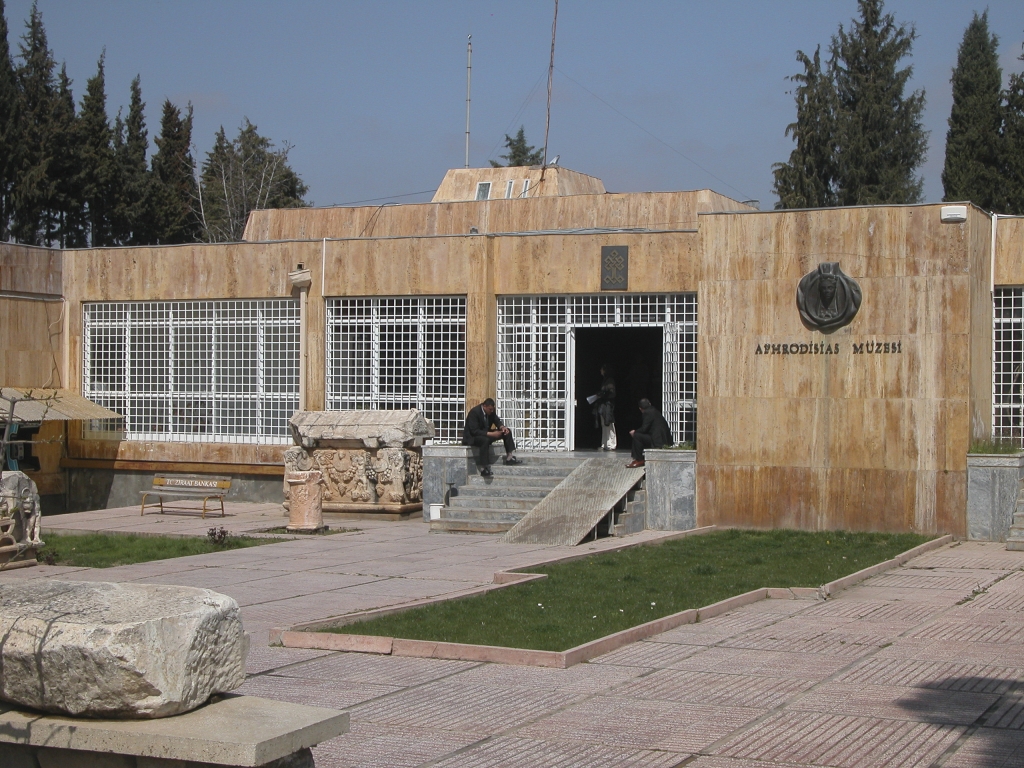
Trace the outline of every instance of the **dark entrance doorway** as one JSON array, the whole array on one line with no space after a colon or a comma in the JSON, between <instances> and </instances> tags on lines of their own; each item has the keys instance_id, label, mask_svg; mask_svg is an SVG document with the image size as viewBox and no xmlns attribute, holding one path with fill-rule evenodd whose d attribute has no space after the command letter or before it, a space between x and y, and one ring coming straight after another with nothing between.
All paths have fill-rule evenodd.
<instances>
[{"instance_id":1,"label":"dark entrance doorway","mask_svg":"<svg viewBox=\"0 0 1024 768\"><path fill-rule=\"evenodd\" d=\"M631 446L629 432L640 425L641 416L637 404L640 398L647 397L656 408L662 410L662 383L663 333L660 327L647 328L575 328L575 446L577 450L598 448L600 444L600 429L596 425L591 406L585 399L599 390L602 382L600 367L606 363L611 366L616 384L617 394L615 413L618 450L628 452Z\"/></svg>"}]
</instances>

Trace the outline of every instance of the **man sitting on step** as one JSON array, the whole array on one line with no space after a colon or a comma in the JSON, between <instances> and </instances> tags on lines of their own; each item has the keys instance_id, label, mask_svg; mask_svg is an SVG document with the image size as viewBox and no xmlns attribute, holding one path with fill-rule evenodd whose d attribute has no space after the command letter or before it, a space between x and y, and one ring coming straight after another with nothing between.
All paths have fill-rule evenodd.
<instances>
[{"instance_id":1,"label":"man sitting on step","mask_svg":"<svg viewBox=\"0 0 1024 768\"><path fill-rule=\"evenodd\" d=\"M662 415L651 403L649 399L644 398L639 401L639 407L643 415L641 426L637 429L629 431L632 438L632 461L626 465L628 468L643 467L645 463L645 448L660 448L671 446L673 442L673 438L670 427Z\"/></svg>"},{"instance_id":2,"label":"man sitting on step","mask_svg":"<svg viewBox=\"0 0 1024 768\"><path fill-rule=\"evenodd\" d=\"M488 397L484 402L471 409L466 417L462 441L462 445L475 446L480 450L478 462L481 476L488 477L493 474L490 468L491 458L490 445L496 441L502 439L506 453L503 464L512 465L521 463L515 455L516 446L510 429L504 425L495 412L495 401Z\"/></svg>"}]
</instances>

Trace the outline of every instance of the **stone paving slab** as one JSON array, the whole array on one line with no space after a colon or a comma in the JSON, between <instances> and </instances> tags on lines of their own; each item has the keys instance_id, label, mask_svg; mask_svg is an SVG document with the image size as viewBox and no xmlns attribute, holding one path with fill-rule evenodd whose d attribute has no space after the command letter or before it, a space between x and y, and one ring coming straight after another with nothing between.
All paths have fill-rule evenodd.
<instances>
[{"instance_id":1,"label":"stone paving slab","mask_svg":"<svg viewBox=\"0 0 1024 768\"><path fill-rule=\"evenodd\" d=\"M675 766L685 761L687 768L864 768L876 766L974 768L1020 767L1024 747L1024 637L1024 553L1008 552L1001 545L969 541L926 553L894 571L871 578L827 600L765 600L693 625L686 625L565 670L266 647L268 629L405 602L399 582L445 590L490 583L494 572L622 545L605 540L572 548L507 545L492 537L429 534L422 522L357 521L358 533L303 539L262 547L98 571L43 566L0 574L0 581L19 578L111 579L223 584L217 590L262 601L243 607L242 618L253 639L245 691L291 702L347 708L352 732L316 747L317 768L364 766L470 766L511 768L549 766ZM343 587L336 580L354 576L371 579ZM258 593L260 581L281 586ZM384 584L372 595L358 587ZM107 515L97 515L90 525L101 526ZM657 541L648 531L635 541ZM189 523L202 536L206 528Z\"/></svg>"},{"instance_id":2,"label":"stone paving slab","mask_svg":"<svg viewBox=\"0 0 1024 768\"><path fill-rule=\"evenodd\" d=\"M556 741L599 743L611 746L656 749L685 754L697 752L764 713L758 709L682 703L654 700L596 697L520 730L521 735Z\"/></svg>"},{"instance_id":3,"label":"stone paving slab","mask_svg":"<svg viewBox=\"0 0 1024 768\"><path fill-rule=\"evenodd\" d=\"M795 763L801 765L836 766L840 768L885 768L900 766L926 766L936 759L964 733L964 727L832 714L795 712L778 713L715 749L714 753L726 756Z\"/></svg>"},{"instance_id":4,"label":"stone paving slab","mask_svg":"<svg viewBox=\"0 0 1024 768\"><path fill-rule=\"evenodd\" d=\"M678 753L658 750L623 748L599 744L566 743L519 738L509 736L492 740L461 752L435 765L447 768L496 768L500 766L558 766L566 768L674 768L683 756Z\"/></svg>"}]
</instances>

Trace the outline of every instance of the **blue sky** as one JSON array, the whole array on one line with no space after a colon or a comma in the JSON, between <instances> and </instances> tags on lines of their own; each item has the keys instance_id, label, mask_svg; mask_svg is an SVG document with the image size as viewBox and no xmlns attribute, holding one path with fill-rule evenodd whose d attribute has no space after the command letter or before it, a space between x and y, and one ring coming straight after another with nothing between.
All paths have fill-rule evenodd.
<instances>
[{"instance_id":1,"label":"blue sky","mask_svg":"<svg viewBox=\"0 0 1024 768\"><path fill-rule=\"evenodd\" d=\"M380 198L404 202L428 201L430 194L397 197L435 188L446 170L464 163L466 36L474 35L471 165L483 165L502 153L501 138L523 124L530 143L542 144L553 0L418 2L272 2L268 0L38 0L56 60L66 62L78 101L104 47L110 114L127 102L130 79L140 74L151 138L157 130L162 99L195 105L195 142L201 160L221 124L233 135L245 115L276 143L292 143L291 164L310 187L309 198L320 206ZM609 192L709 188L739 199L760 199L762 209L773 206L771 164L788 158L792 145L783 130L796 114L787 77L798 70L794 52L826 45L840 23L848 23L857 10L854 0L615 2L564 0L560 1L549 156L560 155L561 165L602 178ZM994 0L974 5L958 0L890 0L886 9L916 26L913 87L926 89L925 126L931 131L929 157L923 169L926 200L941 200L941 170L951 97L949 79L963 32L974 10L989 9L990 28L999 36L1003 72L1024 70L1018 58L1024 38L1024 1ZM11 47L16 52L32 0L6 0Z\"/></svg>"}]
</instances>

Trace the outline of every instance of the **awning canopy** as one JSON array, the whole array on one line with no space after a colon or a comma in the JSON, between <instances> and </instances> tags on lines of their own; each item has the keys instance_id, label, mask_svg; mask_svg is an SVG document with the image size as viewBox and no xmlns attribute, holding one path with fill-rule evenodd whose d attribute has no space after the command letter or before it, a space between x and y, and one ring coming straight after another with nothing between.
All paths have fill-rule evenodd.
<instances>
[{"instance_id":1,"label":"awning canopy","mask_svg":"<svg viewBox=\"0 0 1024 768\"><path fill-rule=\"evenodd\" d=\"M4 387L0 390L0 422L6 421L10 412L12 399L14 403L13 422L27 423L51 421L113 419L122 418L120 414L96 404L81 396L64 389L22 388Z\"/></svg>"}]
</instances>

